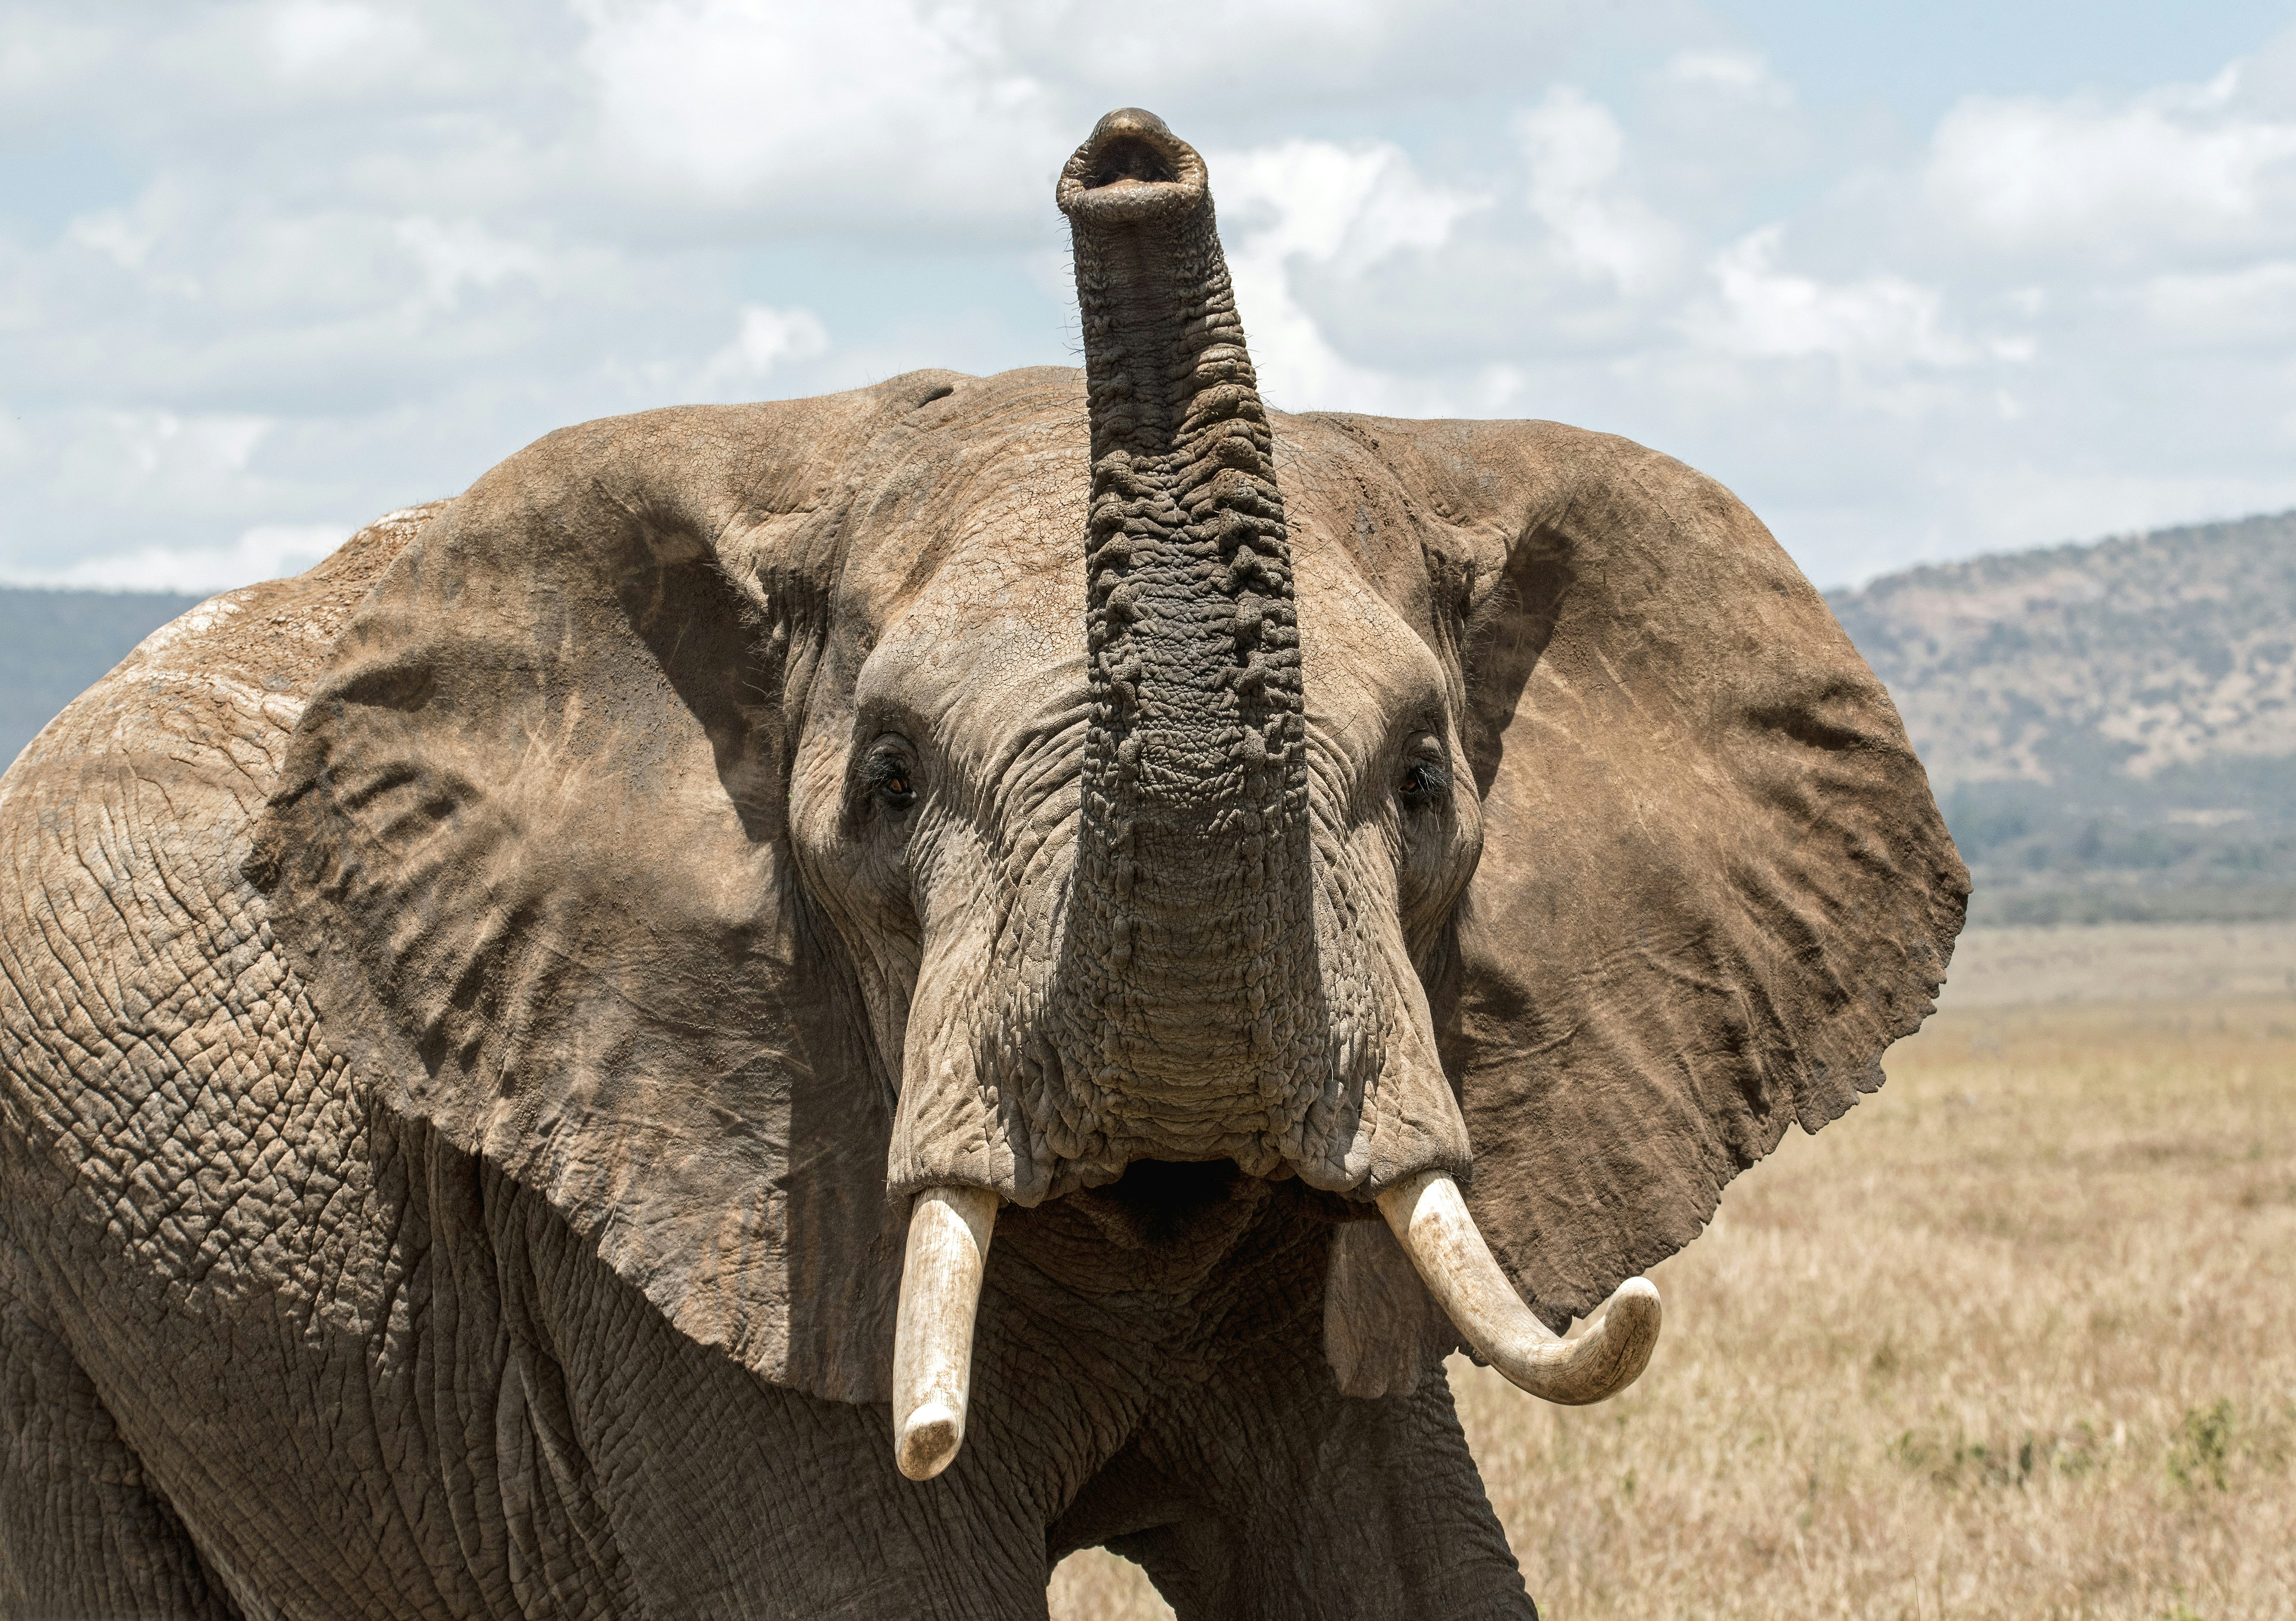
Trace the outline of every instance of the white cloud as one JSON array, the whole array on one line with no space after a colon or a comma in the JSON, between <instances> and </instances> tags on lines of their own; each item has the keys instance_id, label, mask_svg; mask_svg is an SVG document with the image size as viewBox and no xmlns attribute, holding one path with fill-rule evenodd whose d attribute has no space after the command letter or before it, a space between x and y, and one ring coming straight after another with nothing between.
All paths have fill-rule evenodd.
<instances>
[{"instance_id":1,"label":"white cloud","mask_svg":"<svg viewBox=\"0 0 2296 1621\"><path fill-rule=\"evenodd\" d=\"M53 106L60 92L66 95L86 77L97 70L115 47L107 29L88 18L70 15L42 16L29 9L9 15L0 34L0 121L13 122L26 111Z\"/></svg>"},{"instance_id":2,"label":"white cloud","mask_svg":"<svg viewBox=\"0 0 2296 1621\"><path fill-rule=\"evenodd\" d=\"M865 0L828 6L778 5L758 0L574 0L590 31L580 58L599 86L606 152L628 156L648 177L717 199L796 202L861 226L905 225L918 218L960 222L1043 205L1049 193L1048 156L1062 148L1044 86L1006 61L988 17L974 6Z\"/></svg>"},{"instance_id":3,"label":"white cloud","mask_svg":"<svg viewBox=\"0 0 2296 1621\"><path fill-rule=\"evenodd\" d=\"M1677 232L1620 185L1627 140L1612 112L1570 86L1558 86L1538 106L1517 116L1514 126L1530 170L1528 201L1530 212L1551 229L1563 261L1583 276L1606 277L1630 297L1650 291L1669 279L1682 248Z\"/></svg>"},{"instance_id":4,"label":"white cloud","mask_svg":"<svg viewBox=\"0 0 2296 1621\"><path fill-rule=\"evenodd\" d=\"M2166 336L2186 342L2210 345L2287 342L2296 339L2296 260L2276 259L2227 272L2174 273L2152 278L2139 290L2139 302L2148 320Z\"/></svg>"},{"instance_id":5,"label":"white cloud","mask_svg":"<svg viewBox=\"0 0 2296 1621\"><path fill-rule=\"evenodd\" d=\"M551 275L552 259L538 245L503 238L470 221L444 222L419 215L398 221L394 231L398 245L420 265L429 300L440 308L453 309L463 286L489 289L512 277L524 277L546 286Z\"/></svg>"},{"instance_id":6,"label":"white cloud","mask_svg":"<svg viewBox=\"0 0 2296 1621\"><path fill-rule=\"evenodd\" d=\"M2200 93L2169 90L2115 108L2082 97L2069 101L1972 99L1957 105L1938 129L1921 182L1925 201L1942 220L1988 245L2014 251L2072 249L2119 259L2158 259L2190 251L2296 236L2296 123L2245 117L2232 104L2230 78Z\"/></svg>"},{"instance_id":7,"label":"white cloud","mask_svg":"<svg viewBox=\"0 0 2296 1621\"><path fill-rule=\"evenodd\" d=\"M1240 145L1341 114L1358 125L1370 109L1494 93L1512 96L1525 79L1528 64L1559 61L1590 25L1588 8L1555 0L1514 0L1503 7L1480 0L1170 0L1148 7L1111 0L983 0L968 9L1004 61L1044 87L1065 117L1080 120L1070 145L1095 116L1116 104L1144 104L1189 129L1224 126Z\"/></svg>"},{"instance_id":8,"label":"white cloud","mask_svg":"<svg viewBox=\"0 0 2296 1621\"><path fill-rule=\"evenodd\" d=\"M266 21L264 41L275 69L286 78L304 79L345 72L362 76L400 62L420 51L422 35L414 19L340 0L292 0L274 11Z\"/></svg>"},{"instance_id":9,"label":"white cloud","mask_svg":"<svg viewBox=\"0 0 2296 1621\"><path fill-rule=\"evenodd\" d=\"M113 209L82 216L70 222L67 234L70 240L109 259L122 268L132 271L142 268L156 242L154 235L134 221L125 210Z\"/></svg>"},{"instance_id":10,"label":"white cloud","mask_svg":"<svg viewBox=\"0 0 2296 1621\"><path fill-rule=\"evenodd\" d=\"M554 425L683 399L821 392L924 365L975 370L1078 358L1053 174L1102 111L1144 103L1208 152L1246 328L1271 396L1286 407L1554 416L1630 434L1708 468L1743 493L1822 580L1909 559L2296 500L2296 35L2205 82L2130 95L1971 98L1926 128L1898 134L1786 83L1738 21L1646 7L1623 29L1550 0L1498 8L1463 0L1178 0L1152 12L1104 0L518 0L502 8L422 0L273 0L127 10L20 0L0 29L0 123L27 158L0 202L0 578L148 567L161 551L214 570L274 572L296 541L457 487Z\"/></svg>"},{"instance_id":11,"label":"white cloud","mask_svg":"<svg viewBox=\"0 0 2296 1621\"><path fill-rule=\"evenodd\" d=\"M1294 141L1218 157L1212 169L1225 231L1250 243L1253 254L1280 259L1297 254L1364 269L1397 252L1440 247L1462 217L1488 204L1489 199L1424 183L1400 149L1385 143L1348 147L1324 141Z\"/></svg>"},{"instance_id":12,"label":"white cloud","mask_svg":"<svg viewBox=\"0 0 2296 1621\"><path fill-rule=\"evenodd\" d=\"M1709 267L1722 300L1717 317L1701 325L1701 338L1729 351L1757 358L1825 356L1851 366L1952 367L1969 364L1978 352L1971 343L1946 330L1940 292L1892 275L1874 276L1853 283L1830 284L1779 267L1784 227L1775 225L1752 233L1718 254Z\"/></svg>"},{"instance_id":13,"label":"white cloud","mask_svg":"<svg viewBox=\"0 0 2296 1621\"><path fill-rule=\"evenodd\" d=\"M1488 204L1488 199L1425 184L1400 149L1383 144L1349 148L1327 142L1298 141L1208 159L1234 283L1257 369L1269 394L1295 407L1399 410L1429 403L1434 391L1347 361L1292 291L1294 262L1304 260L1345 276L1359 276L1399 253L1440 249L1461 218Z\"/></svg>"},{"instance_id":14,"label":"white cloud","mask_svg":"<svg viewBox=\"0 0 2296 1621\"><path fill-rule=\"evenodd\" d=\"M695 383L696 398L707 399L743 397L786 366L816 358L828 352L831 344L824 325L815 314L802 308L781 309L747 304L740 309L738 328L733 341L712 356L701 370Z\"/></svg>"},{"instance_id":15,"label":"white cloud","mask_svg":"<svg viewBox=\"0 0 2296 1621\"><path fill-rule=\"evenodd\" d=\"M271 418L242 414L220 414L185 417L170 411L106 411L99 417L111 440L102 463L137 482L157 482L181 495L243 475L258 445L275 425Z\"/></svg>"},{"instance_id":16,"label":"white cloud","mask_svg":"<svg viewBox=\"0 0 2296 1621\"><path fill-rule=\"evenodd\" d=\"M40 571L16 576L23 583L64 588L180 592L203 595L303 572L325 557L353 531L349 524L260 525L243 530L234 541L221 545L149 544L127 552L56 561Z\"/></svg>"},{"instance_id":17,"label":"white cloud","mask_svg":"<svg viewBox=\"0 0 2296 1621\"><path fill-rule=\"evenodd\" d=\"M1661 71L1661 78L1674 84L1717 90L1769 107L1784 107L1793 102L1792 88L1773 74L1764 56L1753 52L1709 49L1680 52L1669 58Z\"/></svg>"},{"instance_id":18,"label":"white cloud","mask_svg":"<svg viewBox=\"0 0 2296 1621\"><path fill-rule=\"evenodd\" d=\"M1398 36L1409 36L1411 6L1398 0L1263 0L1244 7L1226 0L1170 0L1153 7L1055 0L1024 0L1020 4L980 6L976 13L982 24L996 29L1007 49L1048 80L1090 83L1100 95L1121 99L1177 90L1220 72L1215 55L1240 67L1283 61L1296 77L1322 90L1349 83L1391 57ZM1268 85L1270 95L1297 94L1291 85Z\"/></svg>"}]
</instances>

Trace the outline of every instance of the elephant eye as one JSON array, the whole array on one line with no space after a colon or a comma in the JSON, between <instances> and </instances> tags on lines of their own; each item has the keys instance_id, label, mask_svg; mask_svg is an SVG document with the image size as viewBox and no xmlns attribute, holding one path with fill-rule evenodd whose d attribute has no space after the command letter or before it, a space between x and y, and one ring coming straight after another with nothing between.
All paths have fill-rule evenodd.
<instances>
[{"instance_id":1,"label":"elephant eye","mask_svg":"<svg viewBox=\"0 0 2296 1621\"><path fill-rule=\"evenodd\" d=\"M1448 797L1451 786L1451 772L1440 762L1431 760L1419 760L1406 766L1398 786L1398 794L1406 807L1413 810L1433 809Z\"/></svg>"},{"instance_id":2,"label":"elephant eye","mask_svg":"<svg viewBox=\"0 0 2296 1621\"><path fill-rule=\"evenodd\" d=\"M906 810L917 799L910 761L901 751L880 746L869 755L864 766L863 778L868 793L882 805L891 810Z\"/></svg>"}]
</instances>

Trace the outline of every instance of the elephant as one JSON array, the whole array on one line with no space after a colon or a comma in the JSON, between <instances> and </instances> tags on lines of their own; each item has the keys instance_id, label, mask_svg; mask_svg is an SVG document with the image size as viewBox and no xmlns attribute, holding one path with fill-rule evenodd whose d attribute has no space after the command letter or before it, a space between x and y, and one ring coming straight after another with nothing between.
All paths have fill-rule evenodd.
<instances>
[{"instance_id":1,"label":"elephant","mask_svg":"<svg viewBox=\"0 0 2296 1621\"><path fill-rule=\"evenodd\" d=\"M1640 1372L1659 1328L1647 1269L1697 1236L1734 1175L1882 1084L1881 1054L1933 1010L1968 882L1889 696L1771 535L1726 489L1636 443L1549 423L1409 420L1269 408L1247 352L1201 156L1151 113L1103 118L1056 182L1073 240L1085 366L908 375L817 399L657 410L554 432L451 498L387 514L305 574L219 596L158 632L48 727L0 781L0 1606L11 1617L1044 1617L1052 1565L1089 1546L1136 1560L1184 1617L1535 1617L1453 1410L1444 1359L1464 1348L1547 1400L1602 1400Z\"/></svg>"}]
</instances>

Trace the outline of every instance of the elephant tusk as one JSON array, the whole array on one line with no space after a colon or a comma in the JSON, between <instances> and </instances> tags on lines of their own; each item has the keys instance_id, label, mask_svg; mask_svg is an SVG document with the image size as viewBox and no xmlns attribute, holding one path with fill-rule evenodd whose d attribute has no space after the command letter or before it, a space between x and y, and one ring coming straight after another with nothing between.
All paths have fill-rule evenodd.
<instances>
[{"instance_id":1,"label":"elephant tusk","mask_svg":"<svg viewBox=\"0 0 2296 1621\"><path fill-rule=\"evenodd\" d=\"M1378 1203L1406 1254L1455 1327L1492 1366L1520 1388L1550 1402L1576 1405L1604 1401L1635 1381L1649 1362L1661 1323L1657 1289L1644 1278L1630 1279L1614 1294L1602 1320L1577 1340L1565 1340L1548 1329L1519 1296L1492 1255L1449 1173L1431 1170L1406 1179L1378 1196Z\"/></svg>"},{"instance_id":2,"label":"elephant tusk","mask_svg":"<svg viewBox=\"0 0 2296 1621\"><path fill-rule=\"evenodd\" d=\"M893 1376L893 1413L898 1468L910 1480L925 1481L945 1470L961 1448L966 1419L974 1321L999 1196L989 1189L954 1186L927 1189L915 1196L908 1227L897 1320Z\"/></svg>"}]
</instances>

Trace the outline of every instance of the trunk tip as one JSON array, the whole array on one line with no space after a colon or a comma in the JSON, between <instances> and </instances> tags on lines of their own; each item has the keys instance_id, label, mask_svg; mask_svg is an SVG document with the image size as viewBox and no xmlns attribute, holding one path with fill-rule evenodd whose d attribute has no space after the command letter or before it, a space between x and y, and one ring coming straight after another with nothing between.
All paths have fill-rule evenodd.
<instances>
[{"instance_id":1,"label":"trunk tip","mask_svg":"<svg viewBox=\"0 0 2296 1621\"><path fill-rule=\"evenodd\" d=\"M1120 108L1105 114L1066 164L1056 187L1056 200L1064 214L1101 223L1147 218L1191 209L1204 201L1207 188L1204 164L1193 147L1175 136L1159 116L1140 108Z\"/></svg>"},{"instance_id":2,"label":"trunk tip","mask_svg":"<svg viewBox=\"0 0 2296 1621\"><path fill-rule=\"evenodd\" d=\"M1157 115L1144 109L1135 107L1125 107L1111 111L1097 122L1086 145L1113 135L1146 132L1168 138L1172 136L1168 125Z\"/></svg>"}]
</instances>

